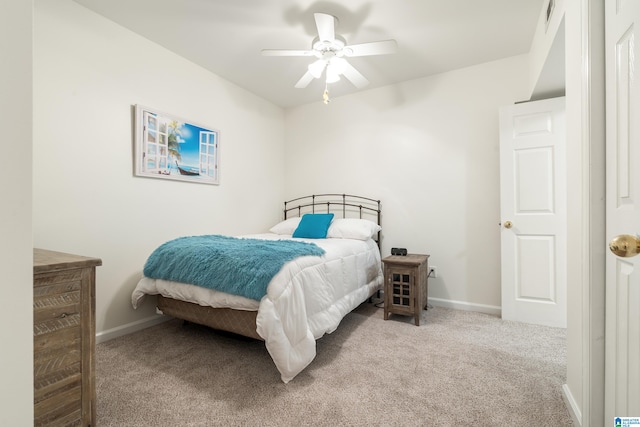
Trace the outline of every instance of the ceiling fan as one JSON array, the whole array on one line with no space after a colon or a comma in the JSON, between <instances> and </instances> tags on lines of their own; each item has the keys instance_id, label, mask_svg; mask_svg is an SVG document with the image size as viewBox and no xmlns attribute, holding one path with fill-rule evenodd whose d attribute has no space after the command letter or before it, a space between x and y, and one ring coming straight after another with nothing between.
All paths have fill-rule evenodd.
<instances>
[{"instance_id":1,"label":"ceiling fan","mask_svg":"<svg viewBox=\"0 0 640 427\"><path fill-rule=\"evenodd\" d=\"M314 13L318 36L313 39L311 50L264 49L261 55L268 56L305 56L317 58L315 62L311 63L305 73L295 85L296 88L306 88L314 78L320 78L324 72L326 84L338 82L341 74L357 88L363 88L370 83L364 76L347 61L344 57L351 57L377 55L395 53L397 48L396 40L387 40L351 45L347 45L344 38L335 34L335 25L337 18L331 15L323 13ZM327 85L323 97L325 103L329 103Z\"/></svg>"}]
</instances>

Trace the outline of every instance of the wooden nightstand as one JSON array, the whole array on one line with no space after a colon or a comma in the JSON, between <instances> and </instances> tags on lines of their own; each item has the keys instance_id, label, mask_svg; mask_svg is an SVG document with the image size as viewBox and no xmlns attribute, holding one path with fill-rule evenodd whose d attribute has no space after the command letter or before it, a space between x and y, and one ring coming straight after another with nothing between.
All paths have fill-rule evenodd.
<instances>
[{"instance_id":1,"label":"wooden nightstand","mask_svg":"<svg viewBox=\"0 0 640 427\"><path fill-rule=\"evenodd\" d=\"M383 259L384 269L384 319L388 321L389 313L414 316L415 325L419 327L421 310L427 306L428 259L430 255L409 254L405 256L389 256Z\"/></svg>"}]
</instances>

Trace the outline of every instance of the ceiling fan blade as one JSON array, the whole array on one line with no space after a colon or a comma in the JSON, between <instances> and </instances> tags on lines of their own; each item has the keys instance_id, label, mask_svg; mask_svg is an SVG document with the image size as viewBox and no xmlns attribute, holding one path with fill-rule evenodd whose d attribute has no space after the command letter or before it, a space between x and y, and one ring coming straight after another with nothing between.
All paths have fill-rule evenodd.
<instances>
[{"instance_id":1,"label":"ceiling fan blade","mask_svg":"<svg viewBox=\"0 0 640 427\"><path fill-rule=\"evenodd\" d=\"M314 56L314 51L302 50L296 50L274 49L263 49L261 52L263 56Z\"/></svg>"},{"instance_id":2,"label":"ceiling fan blade","mask_svg":"<svg viewBox=\"0 0 640 427\"><path fill-rule=\"evenodd\" d=\"M319 38L320 41L331 41L335 40L335 20L334 16L322 13L314 13L315 20Z\"/></svg>"},{"instance_id":3,"label":"ceiling fan blade","mask_svg":"<svg viewBox=\"0 0 640 427\"><path fill-rule=\"evenodd\" d=\"M368 85L369 81L356 69L345 60L344 69L341 73L355 86L360 89Z\"/></svg>"},{"instance_id":4,"label":"ceiling fan blade","mask_svg":"<svg viewBox=\"0 0 640 427\"><path fill-rule=\"evenodd\" d=\"M391 54L397 52L397 42L394 40L385 40L383 41L379 41L345 46L343 50L345 56L349 57L387 54Z\"/></svg>"},{"instance_id":5,"label":"ceiling fan blade","mask_svg":"<svg viewBox=\"0 0 640 427\"><path fill-rule=\"evenodd\" d=\"M314 79L314 77L308 70L296 84L295 83L295 88L304 88L308 86L310 82Z\"/></svg>"}]
</instances>

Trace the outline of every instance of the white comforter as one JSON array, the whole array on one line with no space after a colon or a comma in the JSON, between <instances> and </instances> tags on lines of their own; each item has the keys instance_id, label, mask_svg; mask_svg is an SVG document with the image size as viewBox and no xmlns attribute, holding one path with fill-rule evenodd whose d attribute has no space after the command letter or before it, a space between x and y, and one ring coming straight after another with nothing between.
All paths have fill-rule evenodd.
<instances>
[{"instance_id":1,"label":"white comforter","mask_svg":"<svg viewBox=\"0 0 640 427\"><path fill-rule=\"evenodd\" d=\"M196 286L142 277L132 295L132 304L136 309L146 294L160 294L164 296L204 305L245 310L257 310L257 332L265 341L266 346L284 382L288 382L309 365L316 355L315 340L335 330L343 317L355 308L382 286L383 280L379 250L375 242L349 239L298 239L317 244L327 252L322 256L305 256L286 263L280 271L270 282L266 294L260 302ZM281 239L287 236L268 233L244 237L270 239Z\"/></svg>"}]
</instances>

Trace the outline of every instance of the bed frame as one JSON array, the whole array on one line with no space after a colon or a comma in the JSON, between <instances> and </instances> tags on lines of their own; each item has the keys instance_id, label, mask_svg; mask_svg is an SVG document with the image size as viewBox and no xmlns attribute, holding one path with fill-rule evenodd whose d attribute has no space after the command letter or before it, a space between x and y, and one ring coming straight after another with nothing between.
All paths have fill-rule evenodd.
<instances>
[{"instance_id":1,"label":"bed frame","mask_svg":"<svg viewBox=\"0 0 640 427\"><path fill-rule=\"evenodd\" d=\"M157 295L157 309L166 315L176 318L210 327L214 329L225 331L260 340L263 339L256 333L256 323L257 311L249 311L224 308L215 308L169 298ZM381 226L381 205L379 200L354 195L340 194L318 194L296 198L284 202L284 219L303 215L307 213L334 213L337 217L369 219ZM375 239L379 249L381 244L381 235L379 231Z\"/></svg>"}]
</instances>

